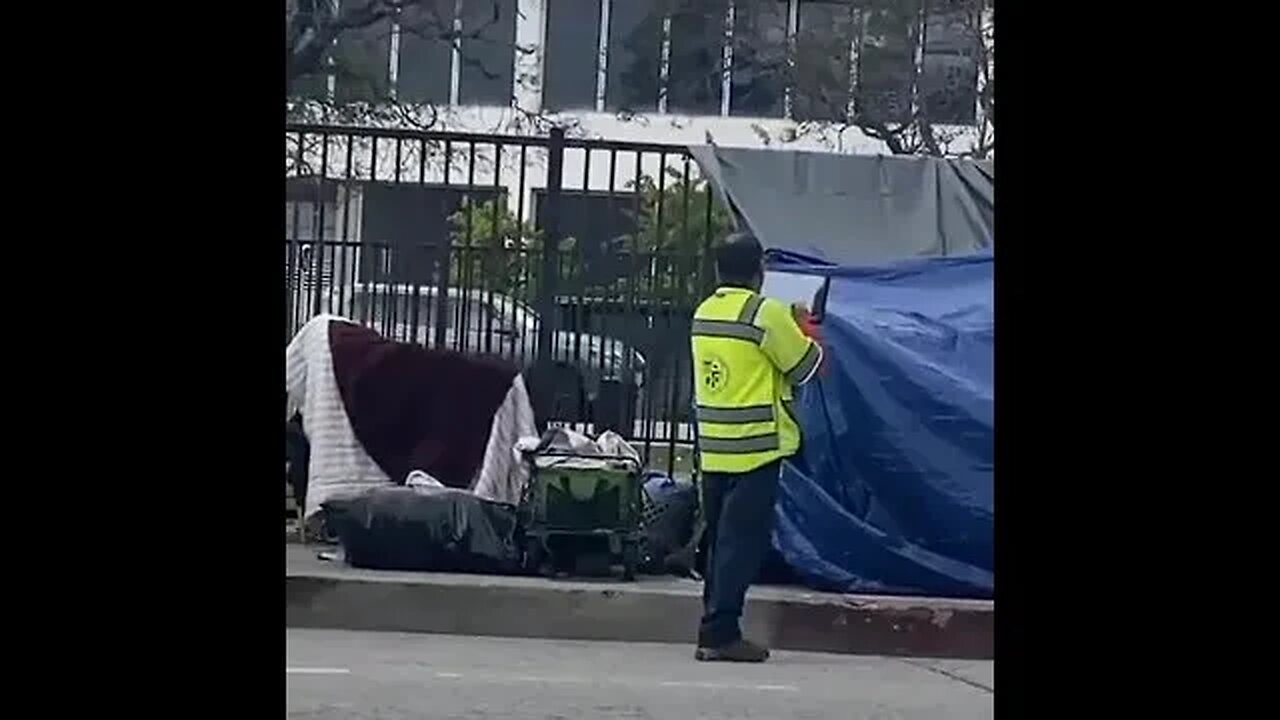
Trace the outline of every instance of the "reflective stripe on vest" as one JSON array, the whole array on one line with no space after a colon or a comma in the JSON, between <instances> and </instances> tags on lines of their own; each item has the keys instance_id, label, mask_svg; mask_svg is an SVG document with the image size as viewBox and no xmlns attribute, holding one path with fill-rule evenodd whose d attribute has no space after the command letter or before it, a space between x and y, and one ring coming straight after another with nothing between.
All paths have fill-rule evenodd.
<instances>
[{"instance_id":1,"label":"reflective stripe on vest","mask_svg":"<svg viewBox=\"0 0 1280 720\"><path fill-rule=\"evenodd\" d=\"M696 409L696 415L699 422L730 424L754 423L759 422L772 422L774 418L774 409L772 405L764 405L726 408L710 407L699 405Z\"/></svg>"},{"instance_id":2,"label":"reflective stripe on vest","mask_svg":"<svg viewBox=\"0 0 1280 720\"><path fill-rule=\"evenodd\" d=\"M758 344L763 341L764 331L757 327L739 322L715 320L704 320L694 319L692 326L692 336L718 337L745 340Z\"/></svg>"},{"instance_id":3,"label":"reflective stripe on vest","mask_svg":"<svg viewBox=\"0 0 1280 720\"><path fill-rule=\"evenodd\" d=\"M727 438L699 437L699 445L704 452L728 454L746 454L776 450L779 449L779 439L776 432L767 434L740 438Z\"/></svg>"},{"instance_id":4,"label":"reflective stripe on vest","mask_svg":"<svg viewBox=\"0 0 1280 720\"><path fill-rule=\"evenodd\" d=\"M753 323L760 307L764 300L763 296L753 294L743 306L738 316L738 322L754 327Z\"/></svg>"},{"instance_id":5,"label":"reflective stripe on vest","mask_svg":"<svg viewBox=\"0 0 1280 720\"><path fill-rule=\"evenodd\" d=\"M793 384L798 384L808 377L815 369L821 357L821 352L818 345L814 342L809 348L801 359L792 369L788 370L785 374L788 381Z\"/></svg>"}]
</instances>

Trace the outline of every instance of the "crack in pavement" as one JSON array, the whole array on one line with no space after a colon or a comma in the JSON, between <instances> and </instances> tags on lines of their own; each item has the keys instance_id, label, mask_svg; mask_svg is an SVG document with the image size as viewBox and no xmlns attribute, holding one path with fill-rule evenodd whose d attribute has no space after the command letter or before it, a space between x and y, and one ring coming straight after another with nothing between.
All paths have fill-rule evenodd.
<instances>
[{"instance_id":1,"label":"crack in pavement","mask_svg":"<svg viewBox=\"0 0 1280 720\"><path fill-rule=\"evenodd\" d=\"M927 664L927 663L905 658L898 658L904 663L948 678L981 690L990 694L994 695L994 688L983 683L970 679L946 669Z\"/></svg>"}]
</instances>

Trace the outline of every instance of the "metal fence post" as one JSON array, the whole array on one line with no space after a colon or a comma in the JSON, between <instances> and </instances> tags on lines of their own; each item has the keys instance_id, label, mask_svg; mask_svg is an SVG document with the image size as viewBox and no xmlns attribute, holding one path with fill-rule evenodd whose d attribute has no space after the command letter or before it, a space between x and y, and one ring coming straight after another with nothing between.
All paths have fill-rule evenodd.
<instances>
[{"instance_id":1,"label":"metal fence post","mask_svg":"<svg viewBox=\"0 0 1280 720\"><path fill-rule=\"evenodd\" d=\"M555 308L555 288L558 272L558 252L560 237L560 213L564 152L564 129L558 127L551 129L548 147L548 168L546 194L541 222L543 239L538 305L540 317L537 354L540 362L548 361L552 355L552 323L556 321Z\"/></svg>"}]
</instances>

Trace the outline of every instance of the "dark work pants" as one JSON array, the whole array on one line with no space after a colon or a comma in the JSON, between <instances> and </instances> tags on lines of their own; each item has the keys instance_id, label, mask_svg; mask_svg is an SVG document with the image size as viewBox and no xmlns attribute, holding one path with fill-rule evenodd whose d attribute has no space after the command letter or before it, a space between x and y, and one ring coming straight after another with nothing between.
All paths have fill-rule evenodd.
<instances>
[{"instance_id":1,"label":"dark work pants","mask_svg":"<svg viewBox=\"0 0 1280 720\"><path fill-rule=\"evenodd\" d=\"M698 645L702 647L720 647L741 639L740 620L748 587L757 577L770 542L781 460L746 473L704 473L702 496L708 545L704 577L704 612L699 631Z\"/></svg>"}]
</instances>

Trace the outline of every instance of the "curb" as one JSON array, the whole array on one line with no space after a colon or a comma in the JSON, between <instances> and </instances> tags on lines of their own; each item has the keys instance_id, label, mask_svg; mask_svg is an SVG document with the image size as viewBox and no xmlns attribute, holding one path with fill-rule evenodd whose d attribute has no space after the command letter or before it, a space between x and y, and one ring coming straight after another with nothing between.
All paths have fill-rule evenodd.
<instances>
[{"instance_id":1,"label":"curb","mask_svg":"<svg viewBox=\"0 0 1280 720\"><path fill-rule=\"evenodd\" d=\"M290 567L286 574L286 626L293 627L538 638L692 644L701 611L701 584L691 581L645 580L636 583L546 580L539 578L379 572L324 565L317 560L314 567ZM994 658L994 602L985 601L837 595L763 586L750 592L743 631L777 649L867 655L988 660Z\"/></svg>"}]
</instances>

